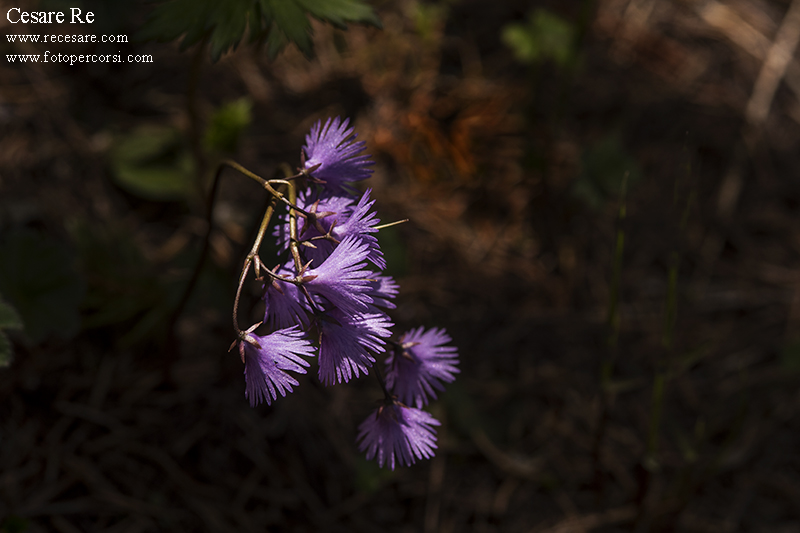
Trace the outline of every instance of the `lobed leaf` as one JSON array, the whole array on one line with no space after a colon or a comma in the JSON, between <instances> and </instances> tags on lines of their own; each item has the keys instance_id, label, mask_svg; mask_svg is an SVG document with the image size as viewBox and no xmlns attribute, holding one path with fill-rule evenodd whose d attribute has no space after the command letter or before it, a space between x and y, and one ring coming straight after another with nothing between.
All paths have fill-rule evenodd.
<instances>
[{"instance_id":1,"label":"lobed leaf","mask_svg":"<svg viewBox=\"0 0 800 533\"><path fill-rule=\"evenodd\" d=\"M248 32L251 41L265 43L271 56L276 55L287 43L294 43L307 57L312 54L311 26L308 19L309 15L343 29L348 21L380 26L380 22L370 6L362 0L230 0L223 2L216 0L168 0L155 8L138 37L145 40L172 41L182 36L181 50L207 39L213 61L217 61L222 54L237 47Z\"/></svg>"}]
</instances>

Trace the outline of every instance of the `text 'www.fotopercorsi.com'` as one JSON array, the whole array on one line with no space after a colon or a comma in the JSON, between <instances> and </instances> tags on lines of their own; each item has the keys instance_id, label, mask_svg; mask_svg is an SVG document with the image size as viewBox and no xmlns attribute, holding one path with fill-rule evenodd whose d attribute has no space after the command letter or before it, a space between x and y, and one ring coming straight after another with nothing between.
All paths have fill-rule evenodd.
<instances>
[{"instance_id":1,"label":"text 'www.fotopercorsi.com'","mask_svg":"<svg viewBox=\"0 0 800 533\"><path fill-rule=\"evenodd\" d=\"M87 45L94 49L93 44L113 44L128 45L129 37L125 34L100 34L72 32L48 32L46 33L9 33L5 36L8 43L24 47L24 53L7 53L6 60L10 63L60 63L72 65L87 63L154 63L153 55L129 53L118 50L109 50L102 54L92 48L92 53L68 53L50 50L36 51L29 49L31 45L46 44L62 45L67 44ZM70 8L68 12L60 11L24 11L17 7L12 7L5 12L6 21L11 24L91 24L95 22L95 13L77 8Z\"/></svg>"}]
</instances>

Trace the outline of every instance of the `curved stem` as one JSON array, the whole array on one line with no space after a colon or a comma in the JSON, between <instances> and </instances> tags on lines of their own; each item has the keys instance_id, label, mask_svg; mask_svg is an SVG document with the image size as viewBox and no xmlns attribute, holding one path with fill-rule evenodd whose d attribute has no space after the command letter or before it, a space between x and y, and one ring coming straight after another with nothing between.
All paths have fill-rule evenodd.
<instances>
[{"instance_id":1,"label":"curved stem","mask_svg":"<svg viewBox=\"0 0 800 533\"><path fill-rule=\"evenodd\" d=\"M224 160L221 164L226 165L255 180L274 197L286 204L291 209L293 209L305 216L309 216L307 212L296 205L296 196L287 200L284 194L281 193L272 187L271 183L275 182L290 185L289 179L296 177L294 176L288 177L283 180L266 180L234 161L230 160Z\"/></svg>"},{"instance_id":2,"label":"curved stem","mask_svg":"<svg viewBox=\"0 0 800 533\"><path fill-rule=\"evenodd\" d=\"M264 236L268 227L275 208L275 198L273 198L264 215L257 235L252 248L245 260L240 276L234 303L232 316L234 328L238 335L242 335L242 331L238 325L238 313L241 291L245 280L251 265L255 262L255 269L256 277L260 277L260 260L256 260Z\"/></svg>"},{"instance_id":3,"label":"curved stem","mask_svg":"<svg viewBox=\"0 0 800 533\"><path fill-rule=\"evenodd\" d=\"M245 261L244 266L241 272L237 289L234 302L232 317L234 328L237 333L237 336L242 337L242 331L238 325L238 312L241 290L252 262L252 256L249 255Z\"/></svg>"}]
</instances>

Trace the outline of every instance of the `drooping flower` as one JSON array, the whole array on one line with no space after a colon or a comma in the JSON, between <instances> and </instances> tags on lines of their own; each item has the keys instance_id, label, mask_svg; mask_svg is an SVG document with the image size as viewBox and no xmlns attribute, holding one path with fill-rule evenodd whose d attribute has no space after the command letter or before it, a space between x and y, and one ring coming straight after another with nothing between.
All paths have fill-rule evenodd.
<instances>
[{"instance_id":1,"label":"drooping flower","mask_svg":"<svg viewBox=\"0 0 800 533\"><path fill-rule=\"evenodd\" d=\"M292 392L292 386L298 386L298 381L286 371L290 371L305 374L309 363L300 356L313 356L313 347L296 325L295 327L275 331L271 335L261 336L248 332L245 340L239 341L240 354L245 364L246 396L253 407L262 402L269 404L276 399L278 393L284 397L287 391Z\"/></svg>"},{"instance_id":2,"label":"drooping flower","mask_svg":"<svg viewBox=\"0 0 800 533\"><path fill-rule=\"evenodd\" d=\"M369 244L371 250L366 258L380 269L386 269L386 262L380 249L376 238L372 234L378 231L375 227L380 221L377 216L375 211L370 211L376 200L369 200L371 189L367 189L362 196L358 203L352 210L348 217L341 221L333 228L332 233L337 239L341 240L350 235L358 237Z\"/></svg>"},{"instance_id":3,"label":"drooping flower","mask_svg":"<svg viewBox=\"0 0 800 533\"><path fill-rule=\"evenodd\" d=\"M386 360L386 386L403 402L420 408L428 403L429 398L436 399L436 390L444 390L443 382L452 382L455 378L454 374L458 373L458 355L455 347L445 345L452 340L443 329L434 328L426 332L420 327L404 334L399 345Z\"/></svg>"},{"instance_id":4,"label":"drooping flower","mask_svg":"<svg viewBox=\"0 0 800 533\"><path fill-rule=\"evenodd\" d=\"M376 352L385 351L383 338L388 338L391 334L389 328L393 325L385 313L350 315L335 308L321 315L319 322L320 341L319 356L319 380L326 385L348 382L353 377L358 377L361 373L366 374L375 361L369 351Z\"/></svg>"},{"instance_id":5,"label":"drooping flower","mask_svg":"<svg viewBox=\"0 0 800 533\"><path fill-rule=\"evenodd\" d=\"M390 300L398 294L399 286L391 276L385 276L377 273L373 273L368 277L371 278L369 295L373 301L371 308L381 307L385 309L392 309L396 308L396 304Z\"/></svg>"},{"instance_id":6,"label":"drooping flower","mask_svg":"<svg viewBox=\"0 0 800 533\"><path fill-rule=\"evenodd\" d=\"M370 290L370 271L362 269L365 265L364 261L369 253L369 245L356 237L347 237L336 247L328 258L317 268L308 269L305 273L307 281L303 284L312 295L320 295L333 305L342 311L349 314L355 314L367 311L373 299L367 294Z\"/></svg>"},{"instance_id":7,"label":"drooping flower","mask_svg":"<svg viewBox=\"0 0 800 533\"><path fill-rule=\"evenodd\" d=\"M264 323L274 329L283 329L299 324L308 324L308 304L305 297L294 283L275 280L270 280L265 283L263 297L265 304L265 316ZM276 273L290 275L292 266L291 261Z\"/></svg>"},{"instance_id":8,"label":"drooping flower","mask_svg":"<svg viewBox=\"0 0 800 533\"><path fill-rule=\"evenodd\" d=\"M386 263L374 234L378 231L375 227L380 222L375 211L370 211L375 202L369 198L371 189L367 189L354 207L352 198L341 196L328 196L312 201L313 194L299 194L296 206L311 214L312 220L304 216L298 216L298 237L302 243L309 243L313 246L304 246L300 249L307 260L313 260L314 265L320 265L330 254L340 241L351 235L365 241L370 247L367 259L380 269L386 268ZM289 218L286 214L282 223L277 226L274 232L278 245L284 249L288 249L290 239ZM328 234L329 239L322 238Z\"/></svg>"},{"instance_id":9,"label":"drooping flower","mask_svg":"<svg viewBox=\"0 0 800 533\"><path fill-rule=\"evenodd\" d=\"M325 188L334 193L349 192L350 183L369 178L373 171L367 167L373 163L368 155L359 155L365 148L366 143L362 141L356 141L357 134L353 133L353 128L349 128L349 119L342 120L338 117L328 119L324 124L320 121L315 123L306 137L306 143L303 148L306 158L304 168L309 171L310 175L322 182Z\"/></svg>"},{"instance_id":10,"label":"drooping flower","mask_svg":"<svg viewBox=\"0 0 800 533\"><path fill-rule=\"evenodd\" d=\"M328 241L317 239L329 231L331 227L340 224L349 214L352 209L353 199L348 196L327 195L321 198L309 191L303 191L298 196L296 204L299 208L311 213L315 216L315 220L310 222L303 216L297 216L298 232L298 238L302 240L313 240L318 249L308 248L303 248L304 253L309 260L313 259L316 265L320 265L333 249L334 244ZM277 240L278 246L285 250L289 248L290 236L289 215L285 214L281 218L282 222L277 225L273 233ZM321 233L317 227L317 222L322 229Z\"/></svg>"},{"instance_id":11,"label":"drooping flower","mask_svg":"<svg viewBox=\"0 0 800 533\"><path fill-rule=\"evenodd\" d=\"M436 433L432 426L441 425L438 421L425 411L394 402L380 407L367 418L359 427L358 439L360 452L366 451L368 461L376 457L380 467L387 464L393 471L396 465L409 466L415 463L417 459L429 458L433 456L436 448Z\"/></svg>"}]
</instances>

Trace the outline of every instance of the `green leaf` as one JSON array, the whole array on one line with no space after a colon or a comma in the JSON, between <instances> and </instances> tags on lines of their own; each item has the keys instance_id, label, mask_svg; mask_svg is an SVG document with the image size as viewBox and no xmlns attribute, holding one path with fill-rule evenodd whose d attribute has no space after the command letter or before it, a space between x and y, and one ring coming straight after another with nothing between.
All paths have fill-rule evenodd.
<instances>
[{"instance_id":1,"label":"green leaf","mask_svg":"<svg viewBox=\"0 0 800 533\"><path fill-rule=\"evenodd\" d=\"M344 30L347 22L358 22L372 25L380 28L382 26L380 20L369 5L359 0L296 0L299 4L313 16L323 21L326 21Z\"/></svg>"},{"instance_id":2,"label":"green leaf","mask_svg":"<svg viewBox=\"0 0 800 533\"><path fill-rule=\"evenodd\" d=\"M22 329L23 324L18 314L14 308L0 298L0 329Z\"/></svg>"},{"instance_id":3,"label":"green leaf","mask_svg":"<svg viewBox=\"0 0 800 533\"><path fill-rule=\"evenodd\" d=\"M287 43L293 43L309 57L312 52L311 27L308 19L309 15L343 28L348 21L381 26L371 7L361 0L167 0L155 8L138 37L145 40L171 41L183 36L180 48L184 49L207 38L212 60L217 61L222 54L237 47L248 32L252 42L266 42L271 55L275 56Z\"/></svg>"},{"instance_id":4,"label":"green leaf","mask_svg":"<svg viewBox=\"0 0 800 533\"><path fill-rule=\"evenodd\" d=\"M601 139L596 143L587 148L582 155L582 173L575 183L572 190L573 195L594 208L600 208L610 199L618 197L622 182L627 173L627 184L629 188L636 185L641 179L642 174L636 161L625 149L618 134L611 134Z\"/></svg>"},{"instance_id":5,"label":"green leaf","mask_svg":"<svg viewBox=\"0 0 800 533\"><path fill-rule=\"evenodd\" d=\"M223 152L235 152L237 146L242 133L252 120L252 101L245 97L229 103L223 106L214 113L207 128L204 140L207 149Z\"/></svg>"},{"instance_id":6,"label":"green leaf","mask_svg":"<svg viewBox=\"0 0 800 533\"><path fill-rule=\"evenodd\" d=\"M574 60L576 53L575 46L575 29L572 24L551 12L544 9L537 9L530 14L528 22L523 24L509 24L503 28L501 37L504 43L512 49L518 60L527 63L537 63L547 60L551 60L561 66L565 66Z\"/></svg>"},{"instance_id":7,"label":"green leaf","mask_svg":"<svg viewBox=\"0 0 800 533\"><path fill-rule=\"evenodd\" d=\"M76 270L72 251L64 243L37 231L29 230L19 230L7 235L0 242L0 291L17 310L25 326L26 336L36 344L51 335L69 339L79 331L80 317L78 310L84 296L85 286L83 279Z\"/></svg>"},{"instance_id":8,"label":"green leaf","mask_svg":"<svg viewBox=\"0 0 800 533\"><path fill-rule=\"evenodd\" d=\"M118 140L112 148L110 155L113 180L124 189L137 196L152 200L176 200L187 197L194 190L191 157L183 144L181 135L176 129L157 126L143 126Z\"/></svg>"}]
</instances>

